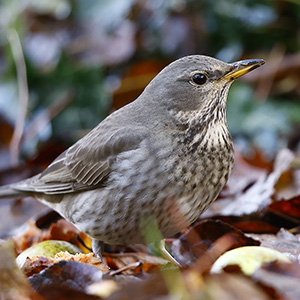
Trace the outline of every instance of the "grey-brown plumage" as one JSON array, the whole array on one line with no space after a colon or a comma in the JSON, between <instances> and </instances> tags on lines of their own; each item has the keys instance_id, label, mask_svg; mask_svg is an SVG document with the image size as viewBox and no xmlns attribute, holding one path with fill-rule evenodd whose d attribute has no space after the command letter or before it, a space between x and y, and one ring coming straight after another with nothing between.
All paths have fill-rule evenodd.
<instances>
[{"instance_id":1,"label":"grey-brown plumage","mask_svg":"<svg viewBox=\"0 0 300 300\"><path fill-rule=\"evenodd\" d=\"M111 244L128 244L144 242L144 232L148 222L156 221L163 236L168 237L178 232L194 221L216 198L225 184L233 166L233 147L231 137L226 125L226 101L229 88L234 79L263 64L263 60L249 60L230 64L205 56L195 55L182 58L170 64L157 75L135 101L110 115L88 134L58 157L44 172L32 178L5 187L0 190L0 197L23 195L31 195L54 209L94 239Z\"/></svg>"}]
</instances>

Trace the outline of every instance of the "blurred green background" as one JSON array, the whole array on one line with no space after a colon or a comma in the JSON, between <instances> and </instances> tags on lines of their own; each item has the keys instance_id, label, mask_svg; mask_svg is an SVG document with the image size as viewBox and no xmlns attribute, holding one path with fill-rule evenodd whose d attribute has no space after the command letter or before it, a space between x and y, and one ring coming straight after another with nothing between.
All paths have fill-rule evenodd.
<instances>
[{"instance_id":1,"label":"blurred green background","mask_svg":"<svg viewBox=\"0 0 300 300\"><path fill-rule=\"evenodd\" d=\"M62 140L66 147L92 128L110 112L133 100L157 72L172 60L188 54L205 54L229 62L249 58L262 58L266 60L265 66L237 81L231 88L228 105L228 123L236 144L243 154L250 156L258 152L266 159L273 159L279 148L288 146L294 150L299 150L300 124L300 5L298 0L148 0L0 0L0 139L3 147L10 139L14 125L20 117L20 108L26 111L25 131L20 145L22 157L31 157L43 145L51 140Z\"/></svg>"}]
</instances>

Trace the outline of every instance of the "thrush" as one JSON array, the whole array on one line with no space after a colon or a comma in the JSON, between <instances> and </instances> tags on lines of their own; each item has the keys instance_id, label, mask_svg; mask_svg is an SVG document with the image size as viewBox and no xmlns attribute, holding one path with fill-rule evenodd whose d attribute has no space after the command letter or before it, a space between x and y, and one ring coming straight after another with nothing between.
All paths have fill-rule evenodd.
<instances>
[{"instance_id":1,"label":"thrush","mask_svg":"<svg viewBox=\"0 0 300 300\"><path fill-rule=\"evenodd\" d=\"M52 208L92 238L94 252L99 252L103 243L123 245L145 242L149 225L154 221L163 237L169 237L179 232L198 218L201 214L216 198L226 183L234 163L234 155L232 139L227 127L226 114L226 102L229 89L233 80L265 63L260 59L253 59L230 63L226 63L210 57L198 55L193 55L181 58L168 65L154 78L136 100L111 114L85 136L64 152L40 174L28 179L0 188L0 198L31 196Z\"/></svg>"}]
</instances>

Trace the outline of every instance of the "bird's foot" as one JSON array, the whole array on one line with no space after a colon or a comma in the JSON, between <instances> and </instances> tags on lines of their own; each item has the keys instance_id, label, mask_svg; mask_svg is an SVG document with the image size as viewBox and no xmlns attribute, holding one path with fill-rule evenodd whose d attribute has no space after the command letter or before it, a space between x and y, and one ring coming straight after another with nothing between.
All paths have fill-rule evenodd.
<instances>
[{"instance_id":1,"label":"bird's foot","mask_svg":"<svg viewBox=\"0 0 300 300\"><path fill-rule=\"evenodd\" d=\"M155 250L154 251L164 258L169 261L172 265L177 267L180 268L182 267L179 262L175 259L167 249L166 246L165 241L164 239L159 242L156 242L152 244Z\"/></svg>"},{"instance_id":2,"label":"bird's foot","mask_svg":"<svg viewBox=\"0 0 300 300\"><path fill-rule=\"evenodd\" d=\"M104 242L103 242L99 240L92 239L92 250L95 255L99 258L100 258L101 261L106 264L105 258L104 258L102 254L104 250Z\"/></svg>"}]
</instances>

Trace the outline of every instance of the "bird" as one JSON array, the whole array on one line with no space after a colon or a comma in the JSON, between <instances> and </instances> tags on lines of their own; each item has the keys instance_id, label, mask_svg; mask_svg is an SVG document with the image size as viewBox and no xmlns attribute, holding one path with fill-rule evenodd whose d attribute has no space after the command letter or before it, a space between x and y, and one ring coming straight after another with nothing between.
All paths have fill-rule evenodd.
<instances>
[{"instance_id":1,"label":"bird","mask_svg":"<svg viewBox=\"0 0 300 300\"><path fill-rule=\"evenodd\" d=\"M227 98L229 89L234 80L264 64L263 59L250 59L227 63L212 57L201 55L190 55L178 59L166 66L147 86L136 100L110 114L92 130L55 159L42 173L19 182L0 187L0 198L13 198L31 196L53 209L83 232L92 238L92 250L100 256L104 244L119 245L127 245L150 242L175 235L195 221L218 196L228 180L234 163L233 141L227 126L226 113ZM154 227L159 230L159 234L153 234Z\"/></svg>"}]
</instances>

